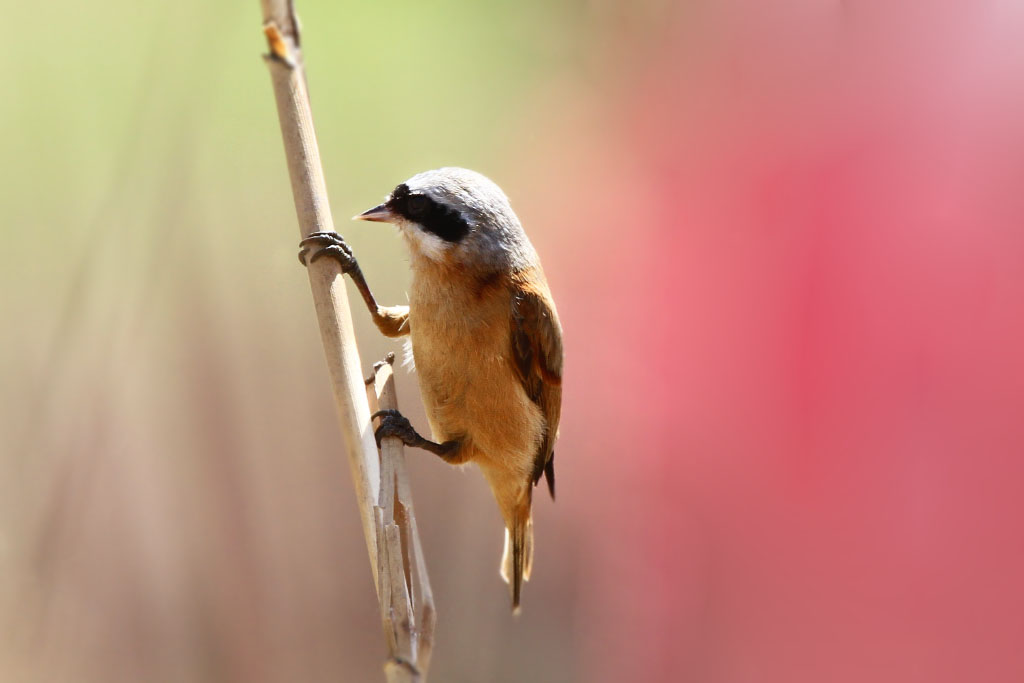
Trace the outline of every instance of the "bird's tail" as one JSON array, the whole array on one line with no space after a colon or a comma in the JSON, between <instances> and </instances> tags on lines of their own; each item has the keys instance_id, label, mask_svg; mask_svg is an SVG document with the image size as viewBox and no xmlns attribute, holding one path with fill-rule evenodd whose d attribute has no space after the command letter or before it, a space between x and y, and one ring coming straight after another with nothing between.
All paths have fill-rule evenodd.
<instances>
[{"instance_id":1,"label":"bird's tail","mask_svg":"<svg viewBox=\"0 0 1024 683\"><path fill-rule=\"evenodd\" d=\"M522 583L529 580L532 568L533 556L533 527L529 499L525 506L519 506L513 515L511 528L507 527L505 533L505 542L501 568L501 577L510 585L512 596L512 605L514 613L519 611Z\"/></svg>"}]
</instances>

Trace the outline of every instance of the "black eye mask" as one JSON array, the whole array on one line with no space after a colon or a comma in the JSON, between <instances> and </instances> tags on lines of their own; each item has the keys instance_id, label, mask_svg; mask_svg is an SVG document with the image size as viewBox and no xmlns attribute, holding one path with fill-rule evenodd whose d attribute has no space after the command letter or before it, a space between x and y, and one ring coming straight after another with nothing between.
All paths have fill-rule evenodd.
<instances>
[{"instance_id":1,"label":"black eye mask","mask_svg":"<svg viewBox=\"0 0 1024 683\"><path fill-rule=\"evenodd\" d=\"M410 221L417 223L426 231L435 235L448 242L459 242L469 233L470 227L460 212L437 202L425 194L412 193L404 183L396 187L387 203L388 208Z\"/></svg>"}]
</instances>

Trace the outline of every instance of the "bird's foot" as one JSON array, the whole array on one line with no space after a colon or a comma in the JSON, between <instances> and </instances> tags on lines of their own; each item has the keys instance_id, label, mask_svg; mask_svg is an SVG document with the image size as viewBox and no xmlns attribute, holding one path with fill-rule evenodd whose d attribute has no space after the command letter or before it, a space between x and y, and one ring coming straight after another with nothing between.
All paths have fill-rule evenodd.
<instances>
[{"instance_id":1,"label":"bird's foot","mask_svg":"<svg viewBox=\"0 0 1024 683\"><path fill-rule=\"evenodd\" d=\"M371 420L380 417L380 423L374 433L378 449L381 445L382 438L389 436L399 437L406 446L414 447L420 445L426 440L416 432L407 418L396 410L380 410L371 415Z\"/></svg>"},{"instance_id":2,"label":"bird's foot","mask_svg":"<svg viewBox=\"0 0 1024 683\"><path fill-rule=\"evenodd\" d=\"M417 433L408 420L396 410L380 410L372 415L371 420L380 417L380 423L375 432L375 438L379 449L382 438L390 436L398 437L406 446L419 448L435 454L451 464L456 465L466 463L466 456L462 449L460 440L453 440L437 443L423 437Z\"/></svg>"},{"instance_id":3,"label":"bird's foot","mask_svg":"<svg viewBox=\"0 0 1024 683\"><path fill-rule=\"evenodd\" d=\"M299 262L306 266L325 256L333 259L338 262L343 273L349 273L359 269L358 265L350 247L341 235L333 232L315 232L300 241L300 249L298 254ZM313 248L317 248L312 255L308 255Z\"/></svg>"}]
</instances>

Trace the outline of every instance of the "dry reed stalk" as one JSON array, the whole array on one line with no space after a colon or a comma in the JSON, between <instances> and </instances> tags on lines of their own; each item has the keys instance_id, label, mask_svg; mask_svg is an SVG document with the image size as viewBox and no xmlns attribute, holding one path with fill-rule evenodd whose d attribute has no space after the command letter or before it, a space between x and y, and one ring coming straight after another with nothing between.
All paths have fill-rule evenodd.
<instances>
[{"instance_id":1,"label":"dry reed stalk","mask_svg":"<svg viewBox=\"0 0 1024 683\"><path fill-rule=\"evenodd\" d=\"M415 520L401 441L395 437L384 438L380 454L376 446L344 282L338 264L330 259L320 259L307 268L338 416L347 449L373 576L390 654L384 669L389 683L423 682L429 664L435 620L434 606ZM292 0L261 0L264 17L264 31L271 52L265 58L272 79L301 236L320 231L334 231L306 86L298 25ZM382 409L397 409L390 355L388 362L377 364L372 378L373 398Z\"/></svg>"}]
</instances>

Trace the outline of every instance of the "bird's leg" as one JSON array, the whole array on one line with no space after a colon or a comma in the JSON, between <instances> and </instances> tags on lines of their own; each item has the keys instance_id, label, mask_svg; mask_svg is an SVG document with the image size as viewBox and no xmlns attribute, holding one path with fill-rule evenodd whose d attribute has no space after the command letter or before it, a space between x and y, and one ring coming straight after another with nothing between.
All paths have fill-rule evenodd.
<instances>
[{"instance_id":1,"label":"bird's leg","mask_svg":"<svg viewBox=\"0 0 1024 683\"><path fill-rule=\"evenodd\" d=\"M375 432L375 438L379 448L383 437L394 436L400 438L406 446L420 448L436 454L450 464L457 465L465 462L465 457L460 454L461 441L455 440L438 443L428 440L417 433L408 420L396 410L381 410L376 412L371 416L371 420L380 417L380 423Z\"/></svg>"},{"instance_id":2,"label":"bird's leg","mask_svg":"<svg viewBox=\"0 0 1024 683\"><path fill-rule=\"evenodd\" d=\"M406 306L393 306L387 307L378 305L349 246L341 236L333 232L316 232L301 240L298 258L303 265L308 265L323 257L329 257L338 262L343 273L349 275L359 291L371 314L376 325L383 335L390 337L398 337L409 333L408 317L410 309ZM310 255L312 247L320 247Z\"/></svg>"}]
</instances>

